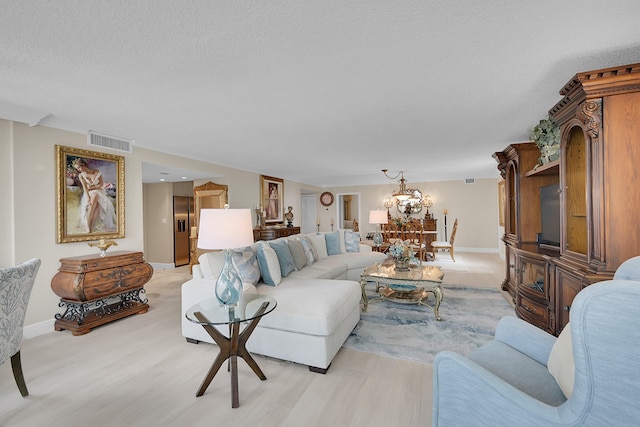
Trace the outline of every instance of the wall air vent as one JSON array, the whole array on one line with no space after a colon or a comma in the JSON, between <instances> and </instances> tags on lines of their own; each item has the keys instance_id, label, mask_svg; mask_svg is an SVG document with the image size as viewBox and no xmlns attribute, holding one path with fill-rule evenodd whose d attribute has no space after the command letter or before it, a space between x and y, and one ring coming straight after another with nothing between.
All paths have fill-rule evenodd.
<instances>
[{"instance_id":1,"label":"wall air vent","mask_svg":"<svg viewBox=\"0 0 640 427\"><path fill-rule=\"evenodd\" d=\"M465 184L475 184L475 179L473 178L469 178L465 179Z\"/></svg>"},{"instance_id":2,"label":"wall air vent","mask_svg":"<svg viewBox=\"0 0 640 427\"><path fill-rule=\"evenodd\" d=\"M88 138L88 145L94 146L101 147L123 152L132 153L133 151L133 140L129 140L121 138L98 133L97 132L89 131Z\"/></svg>"}]
</instances>

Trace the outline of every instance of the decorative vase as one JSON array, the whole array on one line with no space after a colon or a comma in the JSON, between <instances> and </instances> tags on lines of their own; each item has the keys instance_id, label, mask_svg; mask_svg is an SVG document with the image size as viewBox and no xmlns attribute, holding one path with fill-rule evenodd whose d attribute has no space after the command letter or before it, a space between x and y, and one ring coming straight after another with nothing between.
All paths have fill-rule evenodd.
<instances>
[{"instance_id":1,"label":"decorative vase","mask_svg":"<svg viewBox=\"0 0 640 427\"><path fill-rule=\"evenodd\" d=\"M373 241L375 245L379 247L383 242L383 237L380 231L378 230L376 230L373 237Z\"/></svg>"},{"instance_id":2,"label":"decorative vase","mask_svg":"<svg viewBox=\"0 0 640 427\"><path fill-rule=\"evenodd\" d=\"M396 259L395 262L395 271L409 271L409 260L402 260Z\"/></svg>"},{"instance_id":3,"label":"decorative vase","mask_svg":"<svg viewBox=\"0 0 640 427\"><path fill-rule=\"evenodd\" d=\"M238 302L242 288L242 281L237 270L233 264L232 255L232 250L226 249L225 248L224 253L225 262L219 277L218 278L215 285L215 296L220 303L227 306L235 306Z\"/></svg>"}]
</instances>

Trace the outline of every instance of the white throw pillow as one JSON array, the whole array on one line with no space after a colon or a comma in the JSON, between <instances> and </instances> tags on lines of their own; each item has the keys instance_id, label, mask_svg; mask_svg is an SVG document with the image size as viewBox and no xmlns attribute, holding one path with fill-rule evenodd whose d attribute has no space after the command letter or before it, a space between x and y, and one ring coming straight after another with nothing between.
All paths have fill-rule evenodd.
<instances>
[{"instance_id":1,"label":"white throw pillow","mask_svg":"<svg viewBox=\"0 0 640 427\"><path fill-rule=\"evenodd\" d=\"M346 246L345 236L346 230L344 229L340 229L338 230L339 238L340 252L343 253L347 253Z\"/></svg>"},{"instance_id":2,"label":"white throw pillow","mask_svg":"<svg viewBox=\"0 0 640 427\"><path fill-rule=\"evenodd\" d=\"M214 252L209 252L201 254L198 259L200 266L200 270L202 274L204 279L217 280L218 277L223 267L224 263L224 253L221 251Z\"/></svg>"},{"instance_id":3,"label":"white throw pillow","mask_svg":"<svg viewBox=\"0 0 640 427\"><path fill-rule=\"evenodd\" d=\"M304 236L302 237L298 237L298 239L301 244L303 248L307 266L311 266L316 260L314 253L313 245L312 244L308 237Z\"/></svg>"},{"instance_id":4,"label":"white throw pillow","mask_svg":"<svg viewBox=\"0 0 640 427\"><path fill-rule=\"evenodd\" d=\"M312 243L315 249L318 259L323 259L328 258L327 248L325 239L324 234L309 234L308 236Z\"/></svg>"},{"instance_id":5,"label":"white throw pillow","mask_svg":"<svg viewBox=\"0 0 640 427\"><path fill-rule=\"evenodd\" d=\"M279 260L275 252L267 242L263 242L261 246L259 247L256 255L257 257L263 281L266 285L275 286L279 285L282 279Z\"/></svg>"},{"instance_id":6,"label":"white throw pillow","mask_svg":"<svg viewBox=\"0 0 640 427\"><path fill-rule=\"evenodd\" d=\"M548 370L555 379L563 393L568 400L571 396L573 391L575 374L575 365L572 348L572 341L570 327L570 323L568 323L558 337L551 350L547 364Z\"/></svg>"}]
</instances>

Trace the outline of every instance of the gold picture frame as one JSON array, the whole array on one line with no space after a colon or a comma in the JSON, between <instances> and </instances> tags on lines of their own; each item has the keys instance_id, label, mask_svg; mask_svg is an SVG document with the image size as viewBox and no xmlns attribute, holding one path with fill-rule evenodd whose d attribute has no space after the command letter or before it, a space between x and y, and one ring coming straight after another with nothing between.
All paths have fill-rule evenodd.
<instances>
[{"instance_id":1,"label":"gold picture frame","mask_svg":"<svg viewBox=\"0 0 640 427\"><path fill-rule=\"evenodd\" d=\"M116 155L56 145L57 195L57 243L77 242L121 238L125 238L125 174L124 157Z\"/></svg>"},{"instance_id":2,"label":"gold picture frame","mask_svg":"<svg viewBox=\"0 0 640 427\"><path fill-rule=\"evenodd\" d=\"M284 205L283 201L284 197L284 180L282 179L269 176L261 175L260 182L260 190L262 206L264 211L265 224L279 224L284 222Z\"/></svg>"}]
</instances>

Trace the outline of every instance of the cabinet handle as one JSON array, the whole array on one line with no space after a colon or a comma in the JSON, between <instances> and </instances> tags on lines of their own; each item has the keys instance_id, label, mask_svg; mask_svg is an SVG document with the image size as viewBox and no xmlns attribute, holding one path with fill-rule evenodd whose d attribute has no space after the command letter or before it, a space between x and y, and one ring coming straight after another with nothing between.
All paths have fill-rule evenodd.
<instances>
[{"instance_id":1,"label":"cabinet handle","mask_svg":"<svg viewBox=\"0 0 640 427\"><path fill-rule=\"evenodd\" d=\"M570 312L570 305L567 305L563 307L563 310L566 312Z\"/></svg>"},{"instance_id":2,"label":"cabinet handle","mask_svg":"<svg viewBox=\"0 0 640 427\"><path fill-rule=\"evenodd\" d=\"M535 311L533 310L527 306L525 305L521 305L521 307L525 309L527 311L532 313Z\"/></svg>"}]
</instances>

